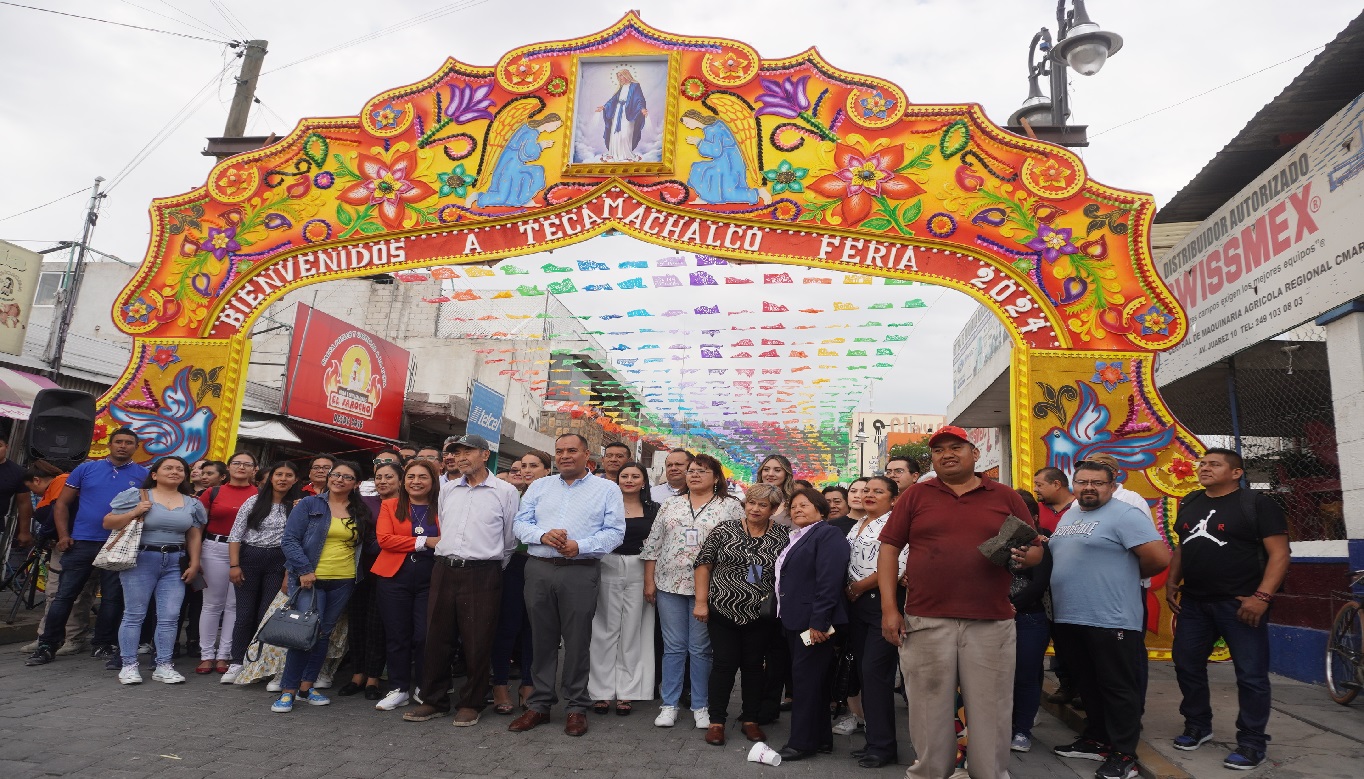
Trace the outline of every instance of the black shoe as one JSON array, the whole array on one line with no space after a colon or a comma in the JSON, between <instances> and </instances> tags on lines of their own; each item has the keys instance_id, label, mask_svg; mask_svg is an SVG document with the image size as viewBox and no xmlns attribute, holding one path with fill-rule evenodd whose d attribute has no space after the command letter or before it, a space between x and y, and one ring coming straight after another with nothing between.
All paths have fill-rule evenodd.
<instances>
[{"instance_id":1,"label":"black shoe","mask_svg":"<svg viewBox=\"0 0 1364 779\"><path fill-rule=\"evenodd\" d=\"M117 646L111 645L104 645L102 646L97 646L92 649L91 657L97 659L119 658L119 652ZM118 668L121 668L121 659Z\"/></svg>"},{"instance_id":2,"label":"black shoe","mask_svg":"<svg viewBox=\"0 0 1364 779\"><path fill-rule=\"evenodd\" d=\"M819 753L811 750L799 750L787 746L780 749L778 753L783 762L796 761L814 757Z\"/></svg>"},{"instance_id":3,"label":"black shoe","mask_svg":"<svg viewBox=\"0 0 1364 779\"><path fill-rule=\"evenodd\" d=\"M1055 704L1068 704L1076 695L1064 687L1059 687L1054 693L1048 694L1045 698L1047 702Z\"/></svg>"},{"instance_id":4,"label":"black shoe","mask_svg":"<svg viewBox=\"0 0 1364 779\"><path fill-rule=\"evenodd\" d=\"M115 655L108 657L104 665L104 669L107 670L119 671L123 668L122 658L116 654Z\"/></svg>"},{"instance_id":5,"label":"black shoe","mask_svg":"<svg viewBox=\"0 0 1364 779\"><path fill-rule=\"evenodd\" d=\"M53 661L54 657L54 653L52 649L45 645L40 645L25 661L25 666L36 666L45 665Z\"/></svg>"},{"instance_id":6,"label":"black shoe","mask_svg":"<svg viewBox=\"0 0 1364 779\"><path fill-rule=\"evenodd\" d=\"M1109 754L1102 765L1095 773L1095 779L1136 779L1139 775L1139 767L1136 757L1115 751Z\"/></svg>"},{"instance_id":7,"label":"black shoe","mask_svg":"<svg viewBox=\"0 0 1364 779\"><path fill-rule=\"evenodd\" d=\"M817 751L822 754L830 754L833 750L833 745L831 741L830 743L821 745L818 747Z\"/></svg>"},{"instance_id":8,"label":"black shoe","mask_svg":"<svg viewBox=\"0 0 1364 779\"><path fill-rule=\"evenodd\" d=\"M337 690L337 695L344 697L350 697L362 691L363 687L353 681L349 681Z\"/></svg>"},{"instance_id":9,"label":"black shoe","mask_svg":"<svg viewBox=\"0 0 1364 779\"><path fill-rule=\"evenodd\" d=\"M366 700L376 701L381 700L384 696L377 685L367 685L364 689L364 696Z\"/></svg>"},{"instance_id":10,"label":"black shoe","mask_svg":"<svg viewBox=\"0 0 1364 779\"><path fill-rule=\"evenodd\" d=\"M779 709L783 712L788 712L792 711L792 707L793 703L791 699L783 699L780 704Z\"/></svg>"},{"instance_id":11,"label":"black shoe","mask_svg":"<svg viewBox=\"0 0 1364 779\"><path fill-rule=\"evenodd\" d=\"M856 759L860 759L864 757L868 754L868 748L865 746L861 747L861 748L850 751L850 756Z\"/></svg>"},{"instance_id":12,"label":"black shoe","mask_svg":"<svg viewBox=\"0 0 1364 779\"><path fill-rule=\"evenodd\" d=\"M1111 750L1095 741L1083 737L1070 744L1053 747L1054 754L1061 757L1084 759L1098 761L1105 761Z\"/></svg>"},{"instance_id":13,"label":"black shoe","mask_svg":"<svg viewBox=\"0 0 1364 779\"><path fill-rule=\"evenodd\" d=\"M866 754L858 760L858 766L865 768L880 768L897 762L897 758L893 756L889 757L875 754Z\"/></svg>"},{"instance_id":14,"label":"black shoe","mask_svg":"<svg viewBox=\"0 0 1364 779\"><path fill-rule=\"evenodd\" d=\"M1251 770L1265 761L1265 752L1249 747L1237 745L1239 746L1225 758L1223 764L1227 768L1237 770Z\"/></svg>"},{"instance_id":15,"label":"black shoe","mask_svg":"<svg viewBox=\"0 0 1364 779\"><path fill-rule=\"evenodd\" d=\"M180 643L176 642L173 647L173 651L172 656L173 659L178 659L183 656L182 648Z\"/></svg>"},{"instance_id":16,"label":"black shoe","mask_svg":"<svg viewBox=\"0 0 1364 779\"><path fill-rule=\"evenodd\" d=\"M1078 711L1084 711L1085 707L1083 701L1080 696L1076 695L1070 702L1069 706Z\"/></svg>"}]
</instances>

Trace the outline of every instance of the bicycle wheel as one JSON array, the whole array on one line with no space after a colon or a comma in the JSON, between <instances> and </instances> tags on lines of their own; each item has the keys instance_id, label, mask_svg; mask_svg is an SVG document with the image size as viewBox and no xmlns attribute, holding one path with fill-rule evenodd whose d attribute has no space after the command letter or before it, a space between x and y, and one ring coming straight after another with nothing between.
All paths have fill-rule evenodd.
<instances>
[{"instance_id":1,"label":"bicycle wheel","mask_svg":"<svg viewBox=\"0 0 1364 779\"><path fill-rule=\"evenodd\" d=\"M1329 637L1326 653L1326 681L1329 695L1337 704L1348 705L1356 697L1360 689L1361 667L1364 663L1364 655L1361 651L1361 642L1364 638L1364 627L1361 623L1361 607L1358 602L1352 601L1344 604L1338 612Z\"/></svg>"}]
</instances>

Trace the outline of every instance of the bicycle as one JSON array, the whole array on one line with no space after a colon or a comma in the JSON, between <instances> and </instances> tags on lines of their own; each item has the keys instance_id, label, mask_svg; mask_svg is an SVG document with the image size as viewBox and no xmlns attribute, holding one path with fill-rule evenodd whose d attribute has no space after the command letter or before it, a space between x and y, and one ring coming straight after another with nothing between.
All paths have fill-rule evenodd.
<instances>
[{"instance_id":1,"label":"bicycle","mask_svg":"<svg viewBox=\"0 0 1364 779\"><path fill-rule=\"evenodd\" d=\"M1328 693L1333 700L1342 705L1350 704L1364 686L1364 620L1361 616L1364 611L1364 594L1353 593L1364 584L1364 570L1352 572L1351 593L1347 594L1349 599L1338 611L1332 626L1326 651L1325 668Z\"/></svg>"}]
</instances>

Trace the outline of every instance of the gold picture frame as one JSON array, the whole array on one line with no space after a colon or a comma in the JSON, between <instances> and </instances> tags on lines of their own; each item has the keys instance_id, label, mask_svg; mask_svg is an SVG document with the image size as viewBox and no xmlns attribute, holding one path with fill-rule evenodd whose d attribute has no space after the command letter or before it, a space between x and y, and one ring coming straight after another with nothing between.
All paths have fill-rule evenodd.
<instances>
[{"instance_id":1,"label":"gold picture frame","mask_svg":"<svg viewBox=\"0 0 1364 779\"><path fill-rule=\"evenodd\" d=\"M564 174L579 176L646 175L668 175L673 174L681 68L681 53L623 53L574 57L574 75L566 106L567 146L564 155ZM600 110L604 79L616 64L630 67L645 99L646 107L663 103L662 125L656 129L646 126L639 142L640 146L656 141L661 144L656 154L650 148L637 159L618 161L602 158L610 155L606 138L596 138L594 125L604 126ZM656 72L661 64L667 70L661 79ZM646 79L637 76L641 70L646 72ZM613 94L607 87L606 98ZM646 118L654 118L650 111Z\"/></svg>"}]
</instances>

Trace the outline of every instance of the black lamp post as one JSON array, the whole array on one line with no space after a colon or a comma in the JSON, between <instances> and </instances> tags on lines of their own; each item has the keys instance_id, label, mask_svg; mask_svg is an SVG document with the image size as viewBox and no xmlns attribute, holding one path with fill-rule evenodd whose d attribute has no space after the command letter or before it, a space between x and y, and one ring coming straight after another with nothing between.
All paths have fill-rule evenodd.
<instances>
[{"instance_id":1,"label":"black lamp post","mask_svg":"<svg viewBox=\"0 0 1364 779\"><path fill-rule=\"evenodd\" d=\"M1067 11L1067 0L1058 0L1056 15L1059 41L1053 45L1050 31L1045 27L1033 36L1029 50L1029 93L1022 106L1011 115L1008 121L1009 129L1065 146L1080 147L1088 145L1086 126L1067 125L1070 114L1066 70L1071 69L1085 76L1095 75L1110 56L1121 49L1123 41L1120 35L1103 30L1089 18L1083 0L1068 0L1073 7ZM1039 82L1044 75L1050 80L1050 96L1043 94Z\"/></svg>"}]
</instances>

